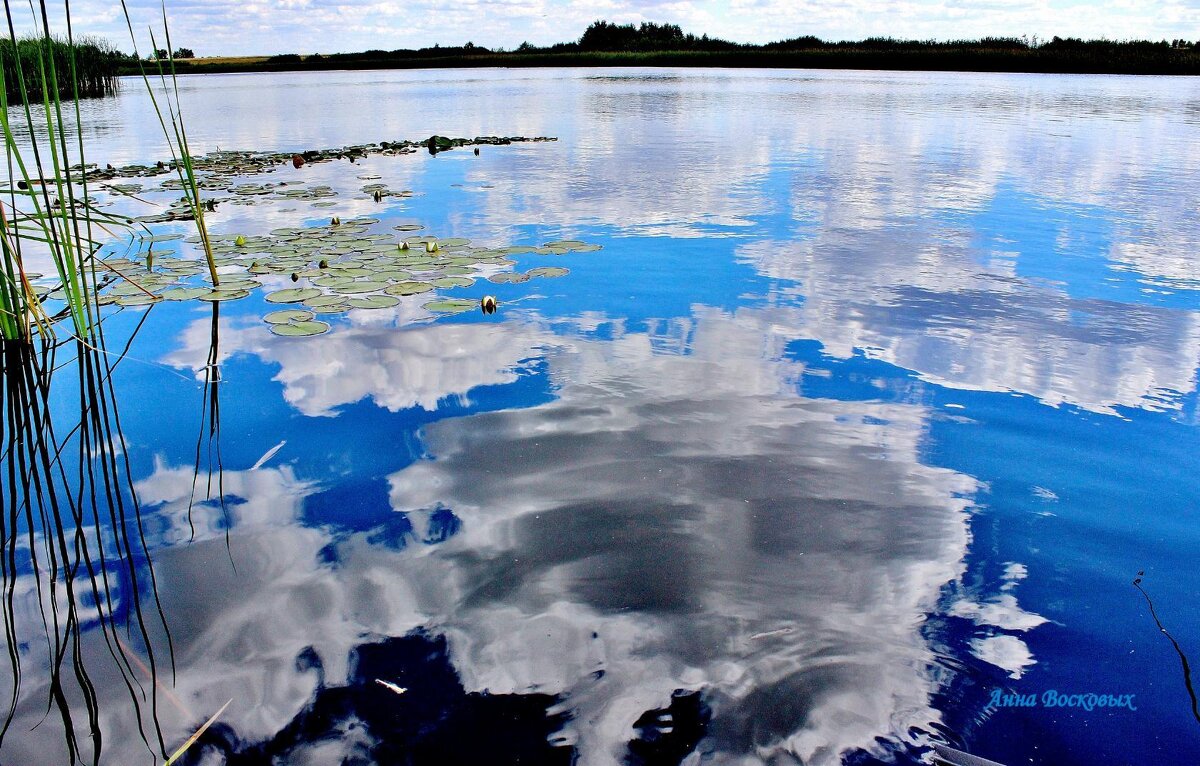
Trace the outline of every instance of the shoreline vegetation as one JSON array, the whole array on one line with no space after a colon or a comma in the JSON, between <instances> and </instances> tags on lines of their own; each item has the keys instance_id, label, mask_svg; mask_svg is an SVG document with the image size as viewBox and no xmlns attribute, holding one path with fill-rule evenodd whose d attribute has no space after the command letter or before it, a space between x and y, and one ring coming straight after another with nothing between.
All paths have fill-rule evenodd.
<instances>
[{"instance_id":1,"label":"shoreline vegetation","mask_svg":"<svg viewBox=\"0 0 1200 766\"><path fill-rule=\"evenodd\" d=\"M677 25L646 23L636 26L597 21L590 25L578 41L538 47L525 43L513 51L493 50L469 43L455 47L436 46L421 49L375 50L356 53L195 58L174 60L177 73L210 73L430 68L611 66L832 69L1170 75L1200 75L1200 42L1183 40L1162 41L1005 38L953 41L925 41L874 38L857 41L826 42L810 35L761 45L743 44L685 33ZM121 63L120 74L134 74L135 61Z\"/></svg>"},{"instance_id":2,"label":"shoreline vegetation","mask_svg":"<svg viewBox=\"0 0 1200 766\"><path fill-rule=\"evenodd\" d=\"M62 99L70 99L77 95L85 98L107 95L115 90L118 75L137 73L122 69L119 65L127 63L136 69L136 58L129 57L102 38L86 36L71 42L51 35L18 38L11 36L0 39L0 74L3 78L5 93L9 100L19 102L24 98L40 103L43 96L43 79L51 68L59 75L57 96ZM23 83L26 96L21 96ZM49 92L51 99L57 94Z\"/></svg>"}]
</instances>

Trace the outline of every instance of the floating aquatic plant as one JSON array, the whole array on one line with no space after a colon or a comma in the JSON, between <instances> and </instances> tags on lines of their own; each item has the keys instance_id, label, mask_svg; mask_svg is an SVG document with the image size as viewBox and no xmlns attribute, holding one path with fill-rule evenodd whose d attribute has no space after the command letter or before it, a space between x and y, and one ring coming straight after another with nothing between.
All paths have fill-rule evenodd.
<instances>
[{"instance_id":1,"label":"floating aquatic plant","mask_svg":"<svg viewBox=\"0 0 1200 766\"><path fill-rule=\"evenodd\" d=\"M409 297L437 291L454 291L470 288L482 277L496 284L521 284L533 278L563 277L570 272L566 267L538 266L523 272L503 270L515 265L509 254L539 255L546 250L569 252L589 251L599 248L579 240L562 240L542 246L479 247L462 237L440 238L430 235L414 235L397 242L393 235L373 233L370 228L381 221L368 216L342 220L336 216L323 226L277 228L266 234L211 234L210 239L214 261L223 272L218 286L203 280L197 262L166 253L151 258L150 251L134 257L109 260L131 278L129 282L113 285L101 295L101 302L131 307L150 305L161 300L227 301L245 298L263 285L258 276L288 279L297 286L273 290L262 296L268 304L299 304L302 308L275 310L263 317L276 334L294 336L318 335L329 328L314 316L395 307ZM466 299L452 295L422 302L422 307L435 314L454 314L479 306L486 313L494 313L497 303L493 296ZM416 224L397 226L403 232L414 231ZM403 248L422 243L423 251ZM195 235L184 241L196 245Z\"/></svg>"},{"instance_id":2,"label":"floating aquatic plant","mask_svg":"<svg viewBox=\"0 0 1200 766\"><path fill-rule=\"evenodd\" d=\"M270 330L275 334L283 336L310 336L322 334L330 330L330 324L316 320L298 320L289 322L272 324Z\"/></svg>"}]
</instances>

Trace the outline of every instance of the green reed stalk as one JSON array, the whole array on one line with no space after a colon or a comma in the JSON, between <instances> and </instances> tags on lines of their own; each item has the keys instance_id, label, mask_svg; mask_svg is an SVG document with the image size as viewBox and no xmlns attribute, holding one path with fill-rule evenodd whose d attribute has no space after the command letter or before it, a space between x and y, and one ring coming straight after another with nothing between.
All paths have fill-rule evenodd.
<instances>
[{"instance_id":1,"label":"green reed stalk","mask_svg":"<svg viewBox=\"0 0 1200 766\"><path fill-rule=\"evenodd\" d=\"M21 56L17 54L13 63L25 126L30 136L33 176L14 133L8 115L7 82L0 82L0 126L10 166L10 187L13 180L13 162L26 191L23 195L33 207L32 214L21 214L16 201L18 191L10 189L12 216L0 233L6 240L2 248L5 260L3 282L8 294L4 310L13 310L12 323L0 327L4 339L19 340L31 337L30 316L41 310L25 276L21 248L22 239L45 243L58 275L76 335L83 337L91 326L87 281L81 267L84 258L94 251L89 237L84 239L78 227L79 210L71 187L72 183L57 73L53 55L47 55L54 45L44 0L40 1L42 35L35 40L25 40L26 48L33 44L37 80L40 84L52 174L48 174L33 118L34 106L27 87L28 74ZM16 51L18 40L10 1L5 0L5 15L8 27L8 41ZM55 189L57 204L50 197L50 188ZM90 216L90 208L84 205L83 215Z\"/></svg>"}]
</instances>

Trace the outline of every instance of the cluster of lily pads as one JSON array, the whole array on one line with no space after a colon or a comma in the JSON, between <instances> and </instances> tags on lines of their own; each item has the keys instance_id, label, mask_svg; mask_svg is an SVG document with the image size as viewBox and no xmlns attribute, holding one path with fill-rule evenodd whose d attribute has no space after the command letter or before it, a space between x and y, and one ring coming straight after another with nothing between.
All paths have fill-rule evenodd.
<instances>
[{"instance_id":1,"label":"cluster of lily pads","mask_svg":"<svg viewBox=\"0 0 1200 766\"><path fill-rule=\"evenodd\" d=\"M331 198L339 195L333 188L327 185L308 186L305 182L250 183L246 182L236 184L230 179L210 176L199 183L203 189L229 191L231 196L204 198L206 209L211 210L222 204L243 205L253 205L262 201L307 202L314 208L335 207L338 203ZM194 212L186 198L180 198L159 212L132 218L132 222L147 224L193 220ZM403 199L415 195L411 190L392 190L384 184L372 183L362 186L362 191L379 202L388 197ZM142 190L140 184L116 184L106 187L124 194L136 194ZM164 180L161 187L169 189L183 188L178 178ZM378 179L378 176L360 176L360 179Z\"/></svg>"},{"instance_id":2,"label":"cluster of lily pads","mask_svg":"<svg viewBox=\"0 0 1200 766\"><path fill-rule=\"evenodd\" d=\"M577 240L560 240L540 246L475 247L466 239L412 234L422 227L408 223L394 227L400 234L372 233L369 227L380 221L364 217L317 226L275 229L267 235L214 234L210 239L220 279L216 285L209 281L207 266L201 259L179 257L174 250L157 249L154 245L183 236L176 234L156 235L143 240L147 249L131 258L110 258L103 262L115 281L101 292L100 303L134 307L165 301L226 301L244 298L263 285L262 277L284 277L296 285L267 293L264 300L282 307L263 317L277 335L317 335L331 328L317 316L339 314L355 309L382 309L397 306L405 299L434 291L472 287L479 278L495 284L521 283L531 279L564 276L569 270L559 266L541 266L522 272L506 270L517 264L509 256L521 254L558 255L599 250L601 246ZM479 299L441 298L421 304L429 312L451 314L480 307Z\"/></svg>"},{"instance_id":3,"label":"cluster of lily pads","mask_svg":"<svg viewBox=\"0 0 1200 766\"><path fill-rule=\"evenodd\" d=\"M414 153L423 149L436 153L458 147L488 145L505 145L517 143L556 141L554 137L482 136L471 138L450 138L436 135L422 140L389 141L299 152L219 151L192 158L192 169L198 173L226 176L248 175L273 171L279 166L300 159L302 164L324 162L342 159L353 161L372 155L386 155L391 156ZM89 180L100 181L120 178L149 177L176 172L177 160L155 162L151 165L133 164L122 167L87 165ZM77 166L71 169L77 173L85 168Z\"/></svg>"}]
</instances>

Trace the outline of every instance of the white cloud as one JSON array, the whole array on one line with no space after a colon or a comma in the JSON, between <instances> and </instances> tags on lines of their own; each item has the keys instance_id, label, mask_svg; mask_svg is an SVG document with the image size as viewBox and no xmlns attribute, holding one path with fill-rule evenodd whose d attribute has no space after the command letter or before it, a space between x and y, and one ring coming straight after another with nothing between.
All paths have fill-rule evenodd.
<instances>
[{"instance_id":1,"label":"white cloud","mask_svg":"<svg viewBox=\"0 0 1200 766\"><path fill-rule=\"evenodd\" d=\"M186 0L168 3L173 43L195 48L203 56L290 52L310 53L423 47L431 44L454 45L471 40L477 44L513 48L525 40L541 44L576 40L589 22L600 19L622 22L650 21L676 23L686 30L746 42L762 42L810 34L829 39L858 39L869 36L957 39L994 35L1172 38L1193 37L1200 22L1200 7L1178 0L1147 2L1101 0L1063 5L1031 1L998 3L993 0L908 0L899 3L882 0L729 0L654 2L639 0L511 0L504 2L469 0L449 5L422 0L407 3L341 0L267 0L244 4L223 0ZM99 0L87 0L72 5L78 31L95 32L127 47L129 35L118 9ZM137 30L152 24L161 26L161 9L156 3L136 0L130 4Z\"/></svg>"}]
</instances>

